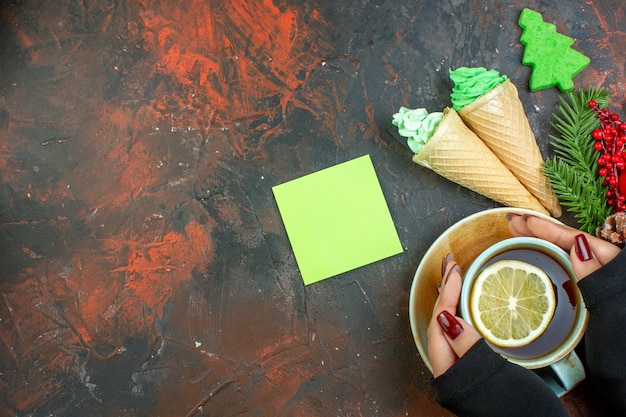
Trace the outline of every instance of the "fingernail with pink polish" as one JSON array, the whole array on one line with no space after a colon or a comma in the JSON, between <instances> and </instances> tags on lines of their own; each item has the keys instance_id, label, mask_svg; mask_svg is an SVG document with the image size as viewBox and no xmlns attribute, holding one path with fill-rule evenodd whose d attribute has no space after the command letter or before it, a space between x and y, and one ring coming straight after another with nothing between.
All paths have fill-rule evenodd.
<instances>
[{"instance_id":1,"label":"fingernail with pink polish","mask_svg":"<svg viewBox=\"0 0 626 417\"><path fill-rule=\"evenodd\" d=\"M577 256L581 262L585 262L589 261L593 259L593 255L590 249L586 236L583 234L579 234L574 237L575 247L575 252Z\"/></svg>"},{"instance_id":2,"label":"fingernail with pink polish","mask_svg":"<svg viewBox=\"0 0 626 417\"><path fill-rule=\"evenodd\" d=\"M443 330L451 339L455 339L463 332L463 328L456 318L446 310L444 310L436 317Z\"/></svg>"}]
</instances>

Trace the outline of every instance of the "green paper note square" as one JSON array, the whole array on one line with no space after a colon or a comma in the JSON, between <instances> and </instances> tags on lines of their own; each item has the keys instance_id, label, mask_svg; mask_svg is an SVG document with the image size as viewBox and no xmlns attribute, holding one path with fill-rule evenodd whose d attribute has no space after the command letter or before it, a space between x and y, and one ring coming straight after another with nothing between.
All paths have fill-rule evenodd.
<instances>
[{"instance_id":1,"label":"green paper note square","mask_svg":"<svg viewBox=\"0 0 626 417\"><path fill-rule=\"evenodd\" d=\"M273 187L273 192L303 280L306 285L355 269L402 252L402 247L371 160L370 155L363 156Z\"/></svg>"}]
</instances>

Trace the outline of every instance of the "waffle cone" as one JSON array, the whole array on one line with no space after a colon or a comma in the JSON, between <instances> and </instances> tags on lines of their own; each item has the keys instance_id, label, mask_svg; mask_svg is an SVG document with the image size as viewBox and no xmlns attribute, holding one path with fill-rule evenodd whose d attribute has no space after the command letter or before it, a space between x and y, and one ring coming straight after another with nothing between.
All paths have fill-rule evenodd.
<instances>
[{"instance_id":1,"label":"waffle cone","mask_svg":"<svg viewBox=\"0 0 626 417\"><path fill-rule=\"evenodd\" d=\"M487 145L504 164L554 217L561 217L561 208L543 171L543 159L514 84L508 79L503 83L497 86L477 99L472 103L462 108L458 113L461 118Z\"/></svg>"},{"instance_id":2,"label":"waffle cone","mask_svg":"<svg viewBox=\"0 0 626 417\"><path fill-rule=\"evenodd\" d=\"M540 202L529 192L511 172L485 144L481 139L464 124L455 110L448 108L444 111L444 117L436 131L419 154L413 155L413 161L432 170L438 174L454 182L507 206L525 208L548 214Z\"/></svg>"}]
</instances>

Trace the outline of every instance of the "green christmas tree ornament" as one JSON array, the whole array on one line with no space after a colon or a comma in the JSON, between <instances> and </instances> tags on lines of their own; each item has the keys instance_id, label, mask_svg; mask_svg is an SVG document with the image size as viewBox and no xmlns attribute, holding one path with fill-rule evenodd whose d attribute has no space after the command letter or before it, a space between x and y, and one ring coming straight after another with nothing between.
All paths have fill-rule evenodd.
<instances>
[{"instance_id":1,"label":"green christmas tree ornament","mask_svg":"<svg viewBox=\"0 0 626 417\"><path fill-rule=\"evenodd\" d=\"M523 30L520 42L525 46L521 64L532 66L532 71L529 84L530 90L534 92L556 86L563 92L568 92L574 88L573 78L589 65L591 59L570 47L575 42L572 38L558 33L554 24L544 22L541 14L525 7L521 12L518 24Z\"/></svg>"}]
</instances>

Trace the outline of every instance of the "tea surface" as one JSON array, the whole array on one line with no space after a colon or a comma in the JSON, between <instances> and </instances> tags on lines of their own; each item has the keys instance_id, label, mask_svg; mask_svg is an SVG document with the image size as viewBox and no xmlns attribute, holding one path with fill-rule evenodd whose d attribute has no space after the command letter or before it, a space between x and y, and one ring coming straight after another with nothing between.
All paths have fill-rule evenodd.
<instances>
[{"instance_id":1,"label":"tea surface","mask_svg":"<svg viewBox=\"0 0 626 417\"><path fill-rule=\"evenodd\" d=\"M491 345L493 349L511 358L528 359L544 355L557 348L569 334L575 322L577 309L577 303L573 288L575 284L570 278L567 272L560 263L548 255L537 250L523 249L513 249L496 255L487 261L481 270L498 261L505 260L517 260L529 263L538 267L546 273L552 282L556 300L556 307L553 318L544 333L534 341L525 346L516 348L502 348Z\"/></svg>"}]
</instances>

